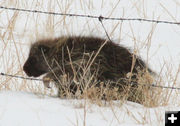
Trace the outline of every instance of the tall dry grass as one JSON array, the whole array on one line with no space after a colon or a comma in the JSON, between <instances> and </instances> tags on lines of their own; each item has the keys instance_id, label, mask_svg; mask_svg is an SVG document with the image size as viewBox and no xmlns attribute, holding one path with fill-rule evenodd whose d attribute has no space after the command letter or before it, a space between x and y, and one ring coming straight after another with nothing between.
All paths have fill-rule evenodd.
<instances>
[{"instance_id":1,"label":"tall dry grass","mask_svg":"<svg viewBox=\"0 0 180 126\"><path fill-rule=\"evenodd\" d=\"M3 14L3 16L7 15L7 25L0 27L4 30L1 34L1 43L2 47L0 56L4 72L15 75L18 75L25 76L23 71L22 68L25 58L26 60L27 54L27 50L24 55L24 53L23 49L26 48L28 49L29 43L21 41L21 37L26 36L25 32L24 33L19 35L19 33L15 32L17 30L16 25L19 20L18 17L19 19L21 15L18 11L13 12L5 10L1 10L1 14ZM30 82L26 80L19 80L15 78L5 77L0 76L2 77L1 82L0 89L3 90L12 90L10 89L17 90L30 91L38 93L43 92L44 92L45 95L48 92L53 95L54 91L52 91L52 92L45 88L43 88L42 84L39 84L39 82ZM46 30L46 35L48 32L49 36L54 36L55 33L57 28L56 28L58 24L64 24L67 29L69 29L66 22L66 18L64 16L61 21L60 19L59 21L55 21L55 17L53 15L49 15L44 25ZM156 93L152 93L153 97L153 99L149 93L146 95L148 95L145 101L148 102L144 104L150 104L151 100L154 99L162 98L161 94L170 94L163 99L167 99L165 100L154 100L157 101L166 101L166 103L151 103L150 107L151 106L155 106L153 104L157 105L159 104L163 105L167 104L171 93L167 90L166 89L166 93L162 93L164 89L160 89L154 88L152 86L153 90L153 91L157 91ZM21 3L21 1L17 0L15 1L2 1L0 4L2 5L13 6L17 7L28 6L28 3L25 2ZM28 23L30 19L28 18L31 17L40 17L40 14L35 14L31 15L31 13L27 13L27 18L25 21L25 27L22 27L23 31L25 31L29 28ZM134 48L134 53L138 52L138 48L136 47L137 41L136 37L133 32L134 32L132 27L131 25L131 29L133 40L135 41ZM67 13L70 7L70 3L65 3L67 7L62 7L59 3L58 5L59 9ZM149 81L149 75L143 75L143 78L141 75L139 78L140 83L145 83L143 82ZM49 1L48 3L49 7L48 7L47 11L55 11L54 8L55 4L54 0L53 2ZM153 25L152 30L150 31L147 39L148 43L151 43L151 39L156 25ZM38 26L35 32L36 36L37 39L39 35L38 23L39 24L38 18L36 18L35 21L35 26ZM36 4L40 7L44 6L43 5L43 1L41 2L37 2L33 3L32 3L31 7L33 7L35 3ZM109 35L111 36L113 33L116 28L117 30L118 25L122 26L118 22L115 26L111 33ZM157 84L161 85L161 84L163 80L159 77L156 81ZM96 89L88 91L92 93L92 95L97 93ZM178 71L177 74L176 78L174 78L174 84L176 83L177 77L179 73ZM138 88L138 90L142 90L142 88L144 88L141 84ZM115 6L109 16L111 16L111 15L116 7L117 6ZM147 93L147 89L143 89L144 90L144 94ZM146 48L151 48L149 47L152 44L148 44ZM103 94L98 94L100 95L96 95L96 97L99 97ZM81 6L83 6L84 1L83 3L81 0ZM99 90L102 90L98 92L106 92L101 89ZM148 53L150 51L147 51L147 57L148 57ZM8 15L8 13L11 13L11 16ZM28 37L32 37L34 35L32 35ZM115 89L111 91L114 92ZM148 58L147 59L147 63L148 62ZM90 78L92 77L88 77L86 78ZM129 94L129 92L126 93ZM90 3L85 3L88 4ZM13 52L12 50L13 47ZM20 83L22 84L17 84ZM106 90L108 89L103 89ZM123 98L126 99L128 98Z\"/></svg>"},{"instance_id":2,"label":"tall dry grass","mask_svg":"<svg viewBox=\"0 0 180 126\"><path fill-rule=\"evenodd\" d=\"M0 10L1 20L6 20L8 24L0 24L0 33L0 62L1 66L0 68L1 72L4 72L9 74L22 76L26 76L23 71L22 67L26 58L28 54L27 51L30 45L30 42L27 42L27 37L33 40L47 36L51 37L55 35L59 31L59 27L63 26L64 31L68 34L71 34L71 31L69 27L69 22L65 16L57 19L52 15L47 16L47 20L42 20L45 22L41 23L41 14L36 14L26 13L26 20L23 21L25 25L21 28L23 32L18 33L17 23L21 17L22 13L16 11ZM108 105L114 109L113 105L115 105L112 99L116 99L120 100L120 107L124 102L125 104L130 97L130 100L137 101L147 107L151 107L162 106L168 105L171 97L175 97L179 94L173 95L173 90L159 88L147 86L142 85L145 83L154 83L158 85L163 85L166 83L161 76L161 72L158 73L154 80L150 74L142 74L141 71L135 76L138 76L139 85L134 89L136 91L132 92L131 87L125 87L125 90L123 92L119 93L117 89L115 88L110 89L107 85L107 87L100 86L100 88L93 86L89 88L85 88L82 94L77 92L76 97L80 99L85 99L83 104L78 105L84 109L84 120L83 125L86 126L87 110L87 106L94 103L100 106L104 106ZM48 89L40 82L26 80L22 80L15 78L0 76L0 91L7 90L25 91L30 92L37 94L41 94L53 96L56 94L56 88ZM0 5L4 6L23 7L34 8L36 4L36 9L42 10L44 1L34 1L29 7L28 3L18 0L5 0L0 2ZM95 77L92 73L88 73L84 78L79 78L79 80L83 80L81 84L85 87L89 87L88 84L90 83L94 83L97 81L91 82L88 81ZM62 5L58 1L58 9L62 12L69 12L71 4L67 2ZM113 37L113 32L120 27L119 38L122 39L122 30L123 28L122 23L115 23L113 27L114 29L108 34ZM154 24L151 31L150 31L145 43L148 43L146 47L150 49L153 34L156 27ZM134 42L134 51L135 55L138 51L138 40L134 34L134 31L131 25L132 36L130 36ZM180 72L180 68L175 75L171 82L168 82L168 85L175 86L179 86L177 83L177 79ZM81 8L87 7L93 9L93 3L80 0L80 4ZM56 11L53 9L56 3L49 1L48 3L49 7L46 11ZM30 27L30 20L33 20L35 28L34 31L27 32ZM70 98L74 97L69 93L67 88L66 95ZM171 76L171 72L170 70L166 72L166 76ZM131 116L139 123L144 122L136 119L135 116ZM166 64L162 66L162 70L167 68L166 63L163 64ZM109 16L110 17L116 7L115 5ZM103 96L106 95L105 104L102 98ZM149 49L146 54L148 58L149 56ZM80 125L77 118L77 123L73 125ZM46 31L41 30L42 25ZM69 81L67 77L64 81ZM107 82L106 82L108 86L111 82ZM148 62L149 58L145 60ZM65 95L61 93L62 97ZM72 18L70 22L74 20ZM117 7L119 3L118 1ZM103 1L102 6L103 8ZM88 20L87 23L88 26Z\"/></svg>"}]
</instances>

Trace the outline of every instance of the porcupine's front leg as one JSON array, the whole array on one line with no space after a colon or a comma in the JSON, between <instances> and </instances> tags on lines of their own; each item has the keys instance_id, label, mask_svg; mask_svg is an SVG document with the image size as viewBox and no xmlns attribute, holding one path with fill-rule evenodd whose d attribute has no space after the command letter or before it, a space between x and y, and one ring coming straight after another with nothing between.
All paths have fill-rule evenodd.
<instances>
[{"instance_id":1,"label":"porcupine's front leg","mask_svg":"<svg viewBox=\"0 0 180 126\"><path fill-rule=\"evenodd\" d=\"M50 88L50 85L49 85L51 81L56 82L58 82L60 78L58 77L60 77L62 72L61 73L60 69L57 69L53 70L47 73L43 78L43 82L45 87Z\"/></svg>"},{"instance_id":2,"label":"porcupine's front leg","mask_svg":"<svg viewBox=\"0 0 180 126\"><path fill-rule=\"evenodd\" d=\"M56 86L60 86L58 85L64 82L66 82L67 78L67 74L70 75L74 75L72 73L72 69L70 65L66 65L68 66L65 66L65 71L63 71L59 68L55 68L55 69L47 73L43 78L43 82L45 86L45 87L50 88L50 85L49 85L51 81L55 82ZM71 78L73 78L72 76Z\"/></svg>"},{"instance_id":3,"label":"porcupine's front leg","mask_svg":"<svg viewBox=\"0 0 180 126\"><path fill-rule=\"evenodd\" d=\"M50 84L49 86L50 82L51 80L52 82L52 80L49 75L51 73L49 73L43 77L43 83L45 87L50 88Z\"/></svg>"},{"instance_id":4,"label":"porcupine's front leg","mask_svg":"<svg viewBox=\"0 0 180 126\"><path fill-rule=\"evenodd\" d=\"M51 81L55 82L55 84L58 89L58 97L63 96L61 95L66 95L64 94L65 92L66 91L70 91L74 92L72 91L76 90L74 83L72 83L73 79L73 77L74 77L72 73L72 69L70 65L66 65L68 66L65 66L65 71L62 72L62 70L58 69L48 73L43 77L43 82L45 87L50 88L50 85L49 85ZM71 74L72 76L70 76Z\"/></svg>"}]
</instances>

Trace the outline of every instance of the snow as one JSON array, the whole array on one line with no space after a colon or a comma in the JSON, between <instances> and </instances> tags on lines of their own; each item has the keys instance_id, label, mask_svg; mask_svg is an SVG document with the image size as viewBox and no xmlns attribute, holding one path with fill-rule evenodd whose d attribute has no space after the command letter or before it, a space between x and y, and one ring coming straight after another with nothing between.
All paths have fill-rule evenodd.
<instances>
[{"instance_id":1,"label":"snow","mask_svg":"<svg viewBox=\"0 0 180 126\"><path fill-rule=\"evenodd\" d=\"M112 126L125 126L148 125L146 126L164 125L164 119L165 111L175 111L180 110L179 97L179 90L175 90L167 92L167 96L168 102L166 106L162 106L150 108L131 102L126 102L122 105L120 105L121 101L114 101L114 105L108 105L100 106L93 104L86 104L86 100L60 99L55 97L43 96L44 88L41 82L24 80L0 76L0 126L50 126L48 125L57 126ZM26 76L22 70L22 67L28 54L29 45L37 39L60 36L61 35L92 35L106 38L107 37L98 19L97 19L57 16L53 17L52 15L36 14L25 12L17 12L6 10L0 10L0 72L19 75ZM180 87L180 74L177 74L180 67L180 32L179 25L162 24L134 21L119 21L103 20L103 23L112 40L125 46L133 50L138 50L138 54L149 64L154 71L161 75L163 85ZM180 0L157 0L91 0L87 1L77 0L64 0L59 1L55 0L37 0L20 1L2 0L0 3L1 6L22 8L65 13L82 14L111 17L138 18L172 21L180 22ZM38 95L35 93L40 91L43 95ZM149 44L151 48L147 48Z\"/></svg>"},{"instance_id":2,"label":"snow","mask_svg":"<svg viewBox=\"0 0 180 126\"><path fill-rule=\"evenodd\" d=\"M64 99L54 98L46 96L42 97L30 93L20 92L4 91L0 93L0 125L3 126L32 126L47 126L51 125L56 126L68 126L73 125L84 126L84 122L86 126L97 126L101 125L106 126L112 125L113 126L120 126L118 125L126 126L133 125L131 126L142 125L164 125L164 112L168 110L175 110L176 108L168 106L164 107L152 108L146 108L139 104L128 102L119 107L116 101L113 106L107 104L103 106L98 106L93 104L89 104L85 105L85 100L75 100L71 99L67 100Z\"/></svg>"}]
</instances>

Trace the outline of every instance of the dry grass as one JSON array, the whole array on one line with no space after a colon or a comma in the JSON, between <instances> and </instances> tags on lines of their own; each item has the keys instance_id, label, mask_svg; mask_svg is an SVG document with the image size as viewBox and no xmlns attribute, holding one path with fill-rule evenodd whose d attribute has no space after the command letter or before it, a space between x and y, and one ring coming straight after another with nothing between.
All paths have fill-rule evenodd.
<instances>
[{"instance_id":1,"label":"dry grass","mask_svg":"<svg viewBox=\"0 0 180 126\"><path fill-rule=\"evenodd\" d=\"M46 23L41 23L40 18L43 17L39 14L33 14L27 13L26 16L25 25L21 27L23 32L19 33L15 31L17 31L16 24L21 16L21 14L17 12L12 12L5 10L0 10L0 15L7 16L7 25L0 25L0 36L1 40L0 59L1 65L0 70L6 73L15 75L26 76L22 70L22 66L27 56L27 50L30 44L25 41L25 36L32 39L40 38L44 36L53 36L57 35L56 31L59 31L59 27L62 27L63 31L59 33L71 34L71 31L69 27L74 27L70 23L74 19L69 20L65 17L60 18L56 18L52 16L48 16L47 20L42 20ZM123 91L121 93L116 87L112 88L107 85L111 85L111 82L100 82L98 87L96 87L97 81L94 74L87 72L86 76L82 78L78 78L78 82L80 82L80 85L84 88L83 93L77 91L75 95L70 93L68 88L66 86L61 95L59 96L63 97L74 98L85 99L84 103L78 106L84 108L84 126L86 125L86 120L87 104L96 104L100 106L104 106L104 101L113 104L113 99L120 100L121 105L128 100L134 101L142 104L145 106L150 107L163 106L168 104L171 96L173 94L171 90L164 89L152 87L143 84L150 84L154 82L158 85L162 85L167 82L164 82L161 76L161 71L156 79L148 73L140 72L136 75L138 78L138 86L134 87L129 86L125 86ZM12 90L25 91L32 92L36 94L40 94L55 95L56 89L52 88L52 90L45 88L42 84L42 82L36 82L25 80L21 80L13 78L0 76L0 91L5 90ZM0 5L7 5L16 7L25 5L29 5L26 2L22 3L18 0L8 0L4 1L0 1ZM58 4L59 8L57 8L63 12L69 12L70 3L64 3L65 7ZM32 17L33 23L35 23L35 31L31 32L31 28L29 31L33 34L29 34L28 29L30 27L29 24L30 17ZM150 44L153 33L155 28L154 25L152 30L151 30L147 39L149 48L150 48L151 44ZM114 32L120 27L119 38L121 40L122 26L122 22L120 25L119 23L114 26ZM179 86L176 82L177 78L179 74L180 70L178 70L175 78L172 78L173 86ZM32 9L35 5L40 6L39 11L44 4L36 1L31 5ZM135 41L135 49L138 53L137 45L136 44L138 40L135 35L130 36ZM93 8L92 3L87 5L88 1L84 6L84 2L80 0L82 4L81 3L81 7L88 6L89 8ZM68 78L65 75L61 77L65 85L69 82ZM57 3L51 3L50 1L50 6L53 6L48 8L49 11L54 11L53 7ZM171 75L170 69L166 74L166 77ZM116 7L116 5L110 14L111 15ZM169 67L164 65L162 69ZM79 123L77 118L77 120L77 126ZM168 84L172 84L170 81ZM43 30L47 32L45 32L44 34ZM113 31L111 35L113 36ZM46 29L44 30L43 27ZM130 30L133 31L133 29Z\"/></svg>"},{"instance_id":2,"label":"dry grass","mask_svg":"<svg viewBox=\"0 0 180 126\"><path fill-rule=\"evenodd\" d=\"M79 95L77 91L77 96L78 98L82 98L86 97L94 101L96 101L96 103L101 104L100 99L106 95L106 100L109 101L112 99L120 99L124 101L128 99L132 101L136 101L147 106L157 106L160 104L155 102L159 101L163 101L164 100L159 100L157 99L162 98L162 89L151 88L148 86L144 86L144 84L151 84L153 81L153 77L147 73L143 75L140 71L137 76L138 76L138 82L139 84L133 91L131 86L128 86L124 87L124 91L120 93L119 92L117 88L109 88L108 85L111 85L111 82L100 83L100 88L97 88L93 83L97 83L96 81L92 82L89 82L89 79L96 78L90 73L84 77L87 79L79 79L81 83L81 85L84 85L85 89L84 93L80 95ZM16 23L19 17L19 13L18 12L14 12L10 18L8 15L8 22L9 22L5 30L1 36L1 38L3 46L0 56L1 56L1 60L5 69L3 70L7 73L16 75L20 75L24 76L22 69L23 62L26 56L24 56L24 52L20 51L25 47L23 46L27 46L27 43L21 43L18 39L13 36L17 36L14 32L15 29L16 31ZM39 93L43 92L45 94L53 95L55 91L51 91L45 88L38 83L32 84L28 84L32 82L25 80L20 81L13 78L14 79L6 77L8 78L3 77L3 79L1 79L1 84L0 89L3 90L12 90L12 86L16 90L30 91L35 93ZM55 23L55 19L52 15L51 16L47 18L45 26L46 31L52 35L54 34L56 27L56 25L61 23L66 24L66 20L64 19L59 22ZM20 3L18 0L13 2L8 1L7 4L10 5L18 6ZM9 59L10 58L15 55L18 58L10 60L5 59L4 55L9 55ZM58 3L59 8L63 11L67 12L69 7L70 7L70 4L67 4L67 8L66 9L62 8ZM51 7L48 8L48 11L54 11L54 9L52 9L55 4L50 2ZM28 28L27 23L28 25L28 17L25 23L24 32ZM9 50L12 49L8 47L12 45L14 47L15 47L13 52ZM68 90L67 90L66 94L68 97L72 97ZM10 84L14 81L16 83L20 82L21 84L14 85ZM17 69L18 71L14 73L15 72L12 72L13 69ZM35 25L39 24L38 20L36 20ZM152 35L154 30L150 31L150 35ZM38 33L39 29L36 29L37 35L39 35ZM135 41L136 39L133 32L133 37ZM87 86L90 84L88 83L92 83L92 86ZM115 28L118 28L116 27L120 24L116 24ZM22 4L27 5L27 2ZM24 37L20 35L19 35L18 37ZM151 40L149 37L147 41ZM14 68L15 63L16 64L16 68ZM37 5L42 6L40 3ZM161 83L161 79L160 79L159 84ZM71 81L69 80L62 80L65 81ZM3 10L1 10L1 13L3 13ZM29 14L28 12L28 16L32 16ZM38 13L37 16L41 16ZM3 1L1 4L4 5ZM113 9L111 14L112 14L114 9ZM30 6L34 6L33 4ZM131 31L133 31L132 28ZM33 17L35 16L34 14ZM115 30L114 28L113 31ZM91 88L86 88L89 87Z\"/></svg>"}]
</instances>

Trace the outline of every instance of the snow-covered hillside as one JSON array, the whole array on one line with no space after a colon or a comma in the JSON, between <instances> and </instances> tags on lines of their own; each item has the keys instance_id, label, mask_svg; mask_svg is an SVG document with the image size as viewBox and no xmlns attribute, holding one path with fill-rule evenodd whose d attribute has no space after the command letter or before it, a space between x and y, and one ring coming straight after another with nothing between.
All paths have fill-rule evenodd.
<instances>
[{"instance_id":1,"label":"snow-covered hillside","mask_svg":"<svg viewBox=\"0 0 180 126\"><path fill-rule=\"evenodd\" d=\"M121 106L116 102L112 105L107 104L103 106L99 106L90 104L86 104L84 100L69 100L47 97L46 95L45 97L33 95L29 93L21 92L13 92L8 91L0 93L0 125L3 126L52 126L101 126L99 125L106 126L131 126L150 125L155 126L164 125L164 112L168 110L175 110L179 109L172 106L161 107L153 108L146 108L141 105L135 103L129 102L126 103Z\"/></svg>"}]
</instances>

